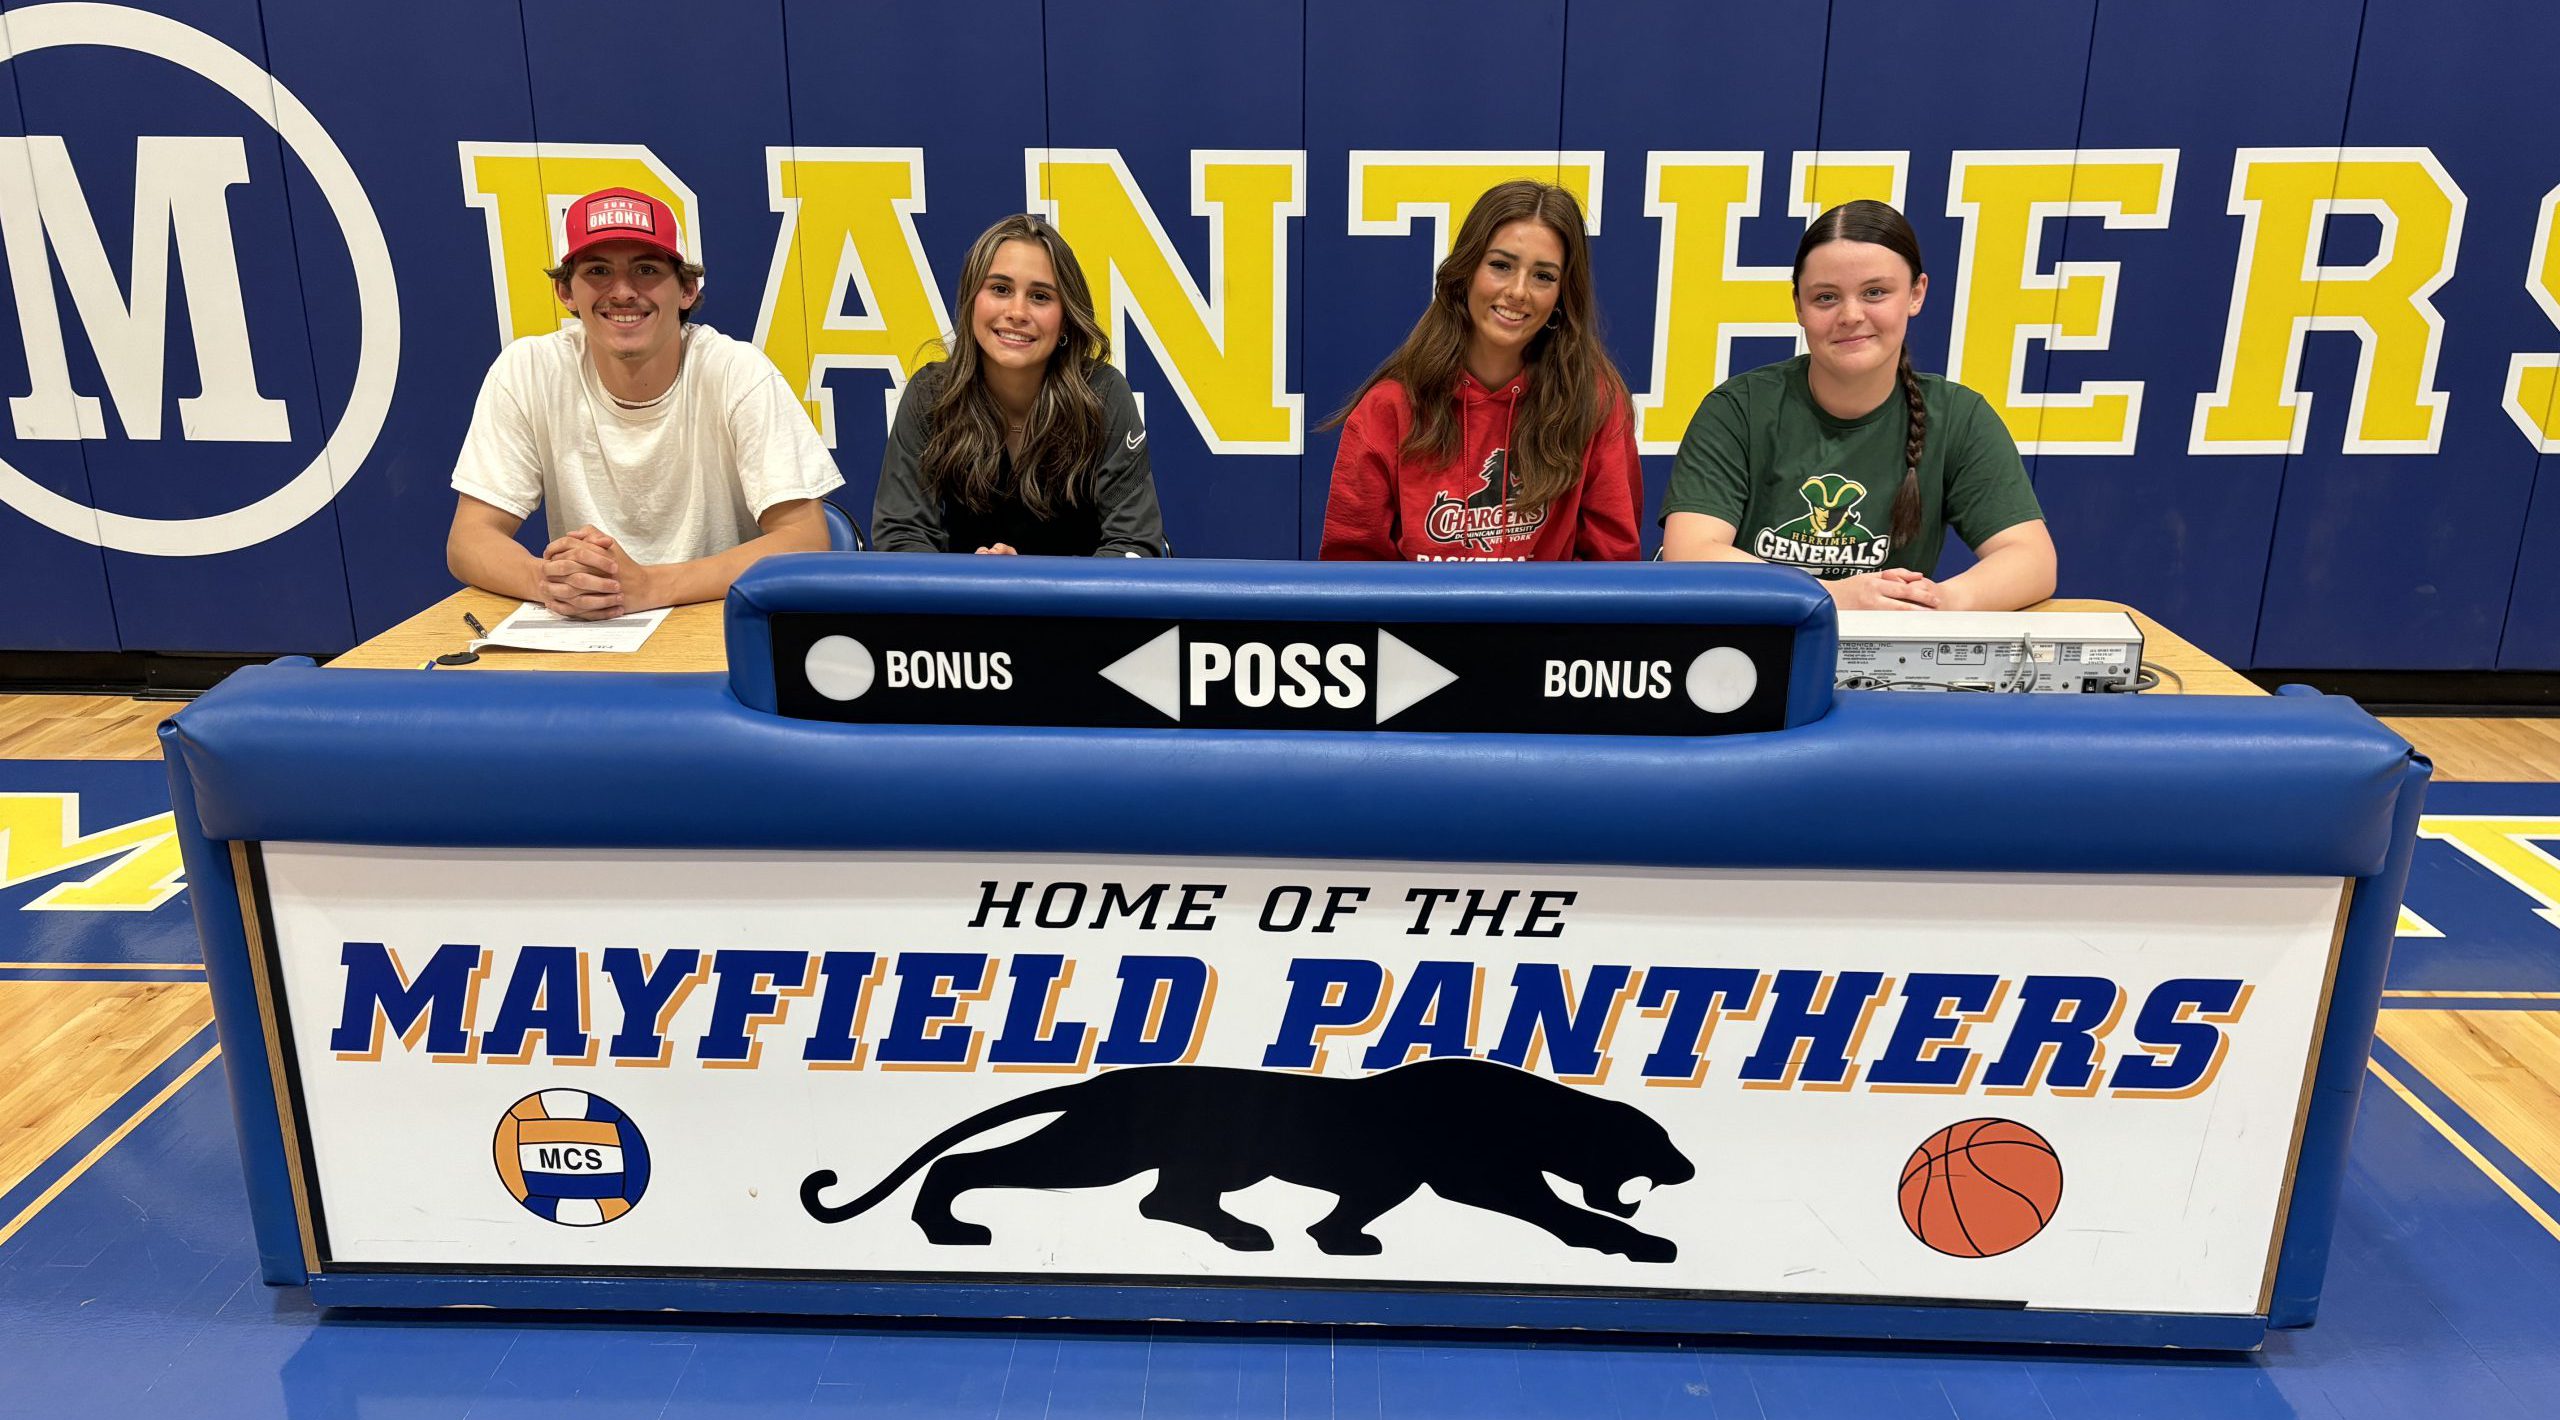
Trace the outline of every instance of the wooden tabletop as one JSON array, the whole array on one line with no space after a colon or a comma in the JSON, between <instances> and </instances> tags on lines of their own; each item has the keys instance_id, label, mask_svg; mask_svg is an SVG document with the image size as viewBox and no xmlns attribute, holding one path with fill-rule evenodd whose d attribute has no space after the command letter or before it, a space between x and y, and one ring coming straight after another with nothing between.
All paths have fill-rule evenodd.
<instances>
[{"instance_id":1,"label":"wooden tabletop","mask_svg":"<svg viewBox=\"0 0 2560 1420\"><path fill-rule=\"evenodd\" d=\"M2050 599L2031 610L2062 612L2123 611L2132 617L2143 636L2142 660L2174 672L2183 685L2166 677L2153 693L2174 693L2253 696L2266 694L2259 686L2136 609L2116 602L2085 599Z\"/></svg>"},{"instance_id":2,"label":"wooden tabletop","mask_svg":"<svg viewBox=\"0 0 2560 1420\"><path fill-rule=\"evenodd\" d=\"M476 664L451 669L470 671L528 669L591 671L717 672L726 669L721 603L710 602L675 608L638 652L588 654L487 649ZM484 626L493 626L518 604L496 594L465 588L331 662L332 667L417 669L444 653L462 650L474 636L462 619L465 611L476 615ZM2164 681L2156 693L2257 695L2265 693L2245 678L2137 610L2107 601L2056 599L2034 609L2056 611L2127 611L2144 634L2143 659L2175 672L2184 684Z\"/></svg>"},{"instance_id":3,"label":"wooden tabletop","mask_svg":"<svg viewBox=\"0 0 2560 1420\"><path fill-rule=\"evenodd\" d=\"M636 672L716 672L726 670L722 602L707 602L674 608L638 651L626 653L569 653L486 648L473 665L442 668L469 671L522 669ZM464 650L476 637L462 618L467 611L491 628L522 604L512 599L466 587L328 663L333 667L417 670L442 654Z\"/></svg>"}]
</instances>

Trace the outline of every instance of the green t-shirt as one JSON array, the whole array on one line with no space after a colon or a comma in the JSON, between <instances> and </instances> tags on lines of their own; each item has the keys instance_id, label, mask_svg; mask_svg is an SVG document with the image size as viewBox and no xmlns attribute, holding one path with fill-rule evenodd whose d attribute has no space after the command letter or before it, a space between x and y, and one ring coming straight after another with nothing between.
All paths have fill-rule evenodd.
<instances>
[{"instance_id":1,"label":"green t-shirt","mask_svg":"<svg viewBox=\"0 0 2560 1420\"><path fill-rule=\"evenodd\" d=\"M1972 547L2016 524L2043 517L2014 442L1996 415L1976 392L1932 374L1919 375L1929 422L1918 478L1921 500L1918 536L1909 547L1894 547L1889 532L1893 499L1905 473L1908 417L1901 389L1858 420L1837 420L1817 406L1807 386L1807 355L1727 379L1702 401L1677 455L1662 514L1695 511L1735 524L1737 548L1832 580L1894 566L1934 575L1949 525Z\"/></svg>"}]
</instances>

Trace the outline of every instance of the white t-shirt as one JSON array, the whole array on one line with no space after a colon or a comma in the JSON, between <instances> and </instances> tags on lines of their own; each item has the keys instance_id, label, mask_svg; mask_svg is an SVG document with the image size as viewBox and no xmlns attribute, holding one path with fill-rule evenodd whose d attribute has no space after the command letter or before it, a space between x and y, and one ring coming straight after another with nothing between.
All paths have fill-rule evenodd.
<instances>
[{"instance_id":1,"label":"white t-shirt","mask_svg":"<svg viewBox=\"0 0 2560 1420\"><path fill-rule=\"evenodd\" d=\"M717 554L761 534L756 518L777 503L820 496L844 483L810 419L781 375L760 350L698 324L686 326L680 374L667 395L643 408L626 408L605 391L587 358L583 328L514 340L501 354L484 381L451 481L456 490L522 518L545 506L551 537L591 525L616 538L641 564L662 566Z\"/></svg>"}]
</instances>

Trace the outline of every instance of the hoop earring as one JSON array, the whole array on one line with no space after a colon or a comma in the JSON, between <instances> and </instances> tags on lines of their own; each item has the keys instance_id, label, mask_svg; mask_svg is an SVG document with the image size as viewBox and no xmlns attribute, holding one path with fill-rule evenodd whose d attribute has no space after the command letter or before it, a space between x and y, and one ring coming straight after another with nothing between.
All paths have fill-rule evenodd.
<instances>
[{"instance_id":1,"label":"hoop earring","mask_svg":"<svg viewBox=\"0 0 2560 1420\"><path fill-rule=\"evenodd\" d=\"M1549 319L1543 328L1552 331L1561 329L1563 325L1561 310L1551 311Z\"/></svg>"}]
</instances>

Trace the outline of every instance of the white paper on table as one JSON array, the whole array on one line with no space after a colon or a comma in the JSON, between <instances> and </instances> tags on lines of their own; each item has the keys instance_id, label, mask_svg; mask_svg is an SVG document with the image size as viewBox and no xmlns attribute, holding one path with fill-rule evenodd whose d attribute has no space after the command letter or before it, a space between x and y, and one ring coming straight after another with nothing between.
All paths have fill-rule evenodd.
<instances>
[{"instance_id":1,"label":"white paper on table","mask_svg":"<svg viewBox=\"0 0 2560 1420\"><path fill-rule=\"evenodd\" d=\"M491 646L540 651L629 653L639 649L669 613L667 608L601 620L576 620L558 617L538 604L525 603L496 626L487 637L471 642L471 650L478 651Z\"/></svg>"}]
</instances>

